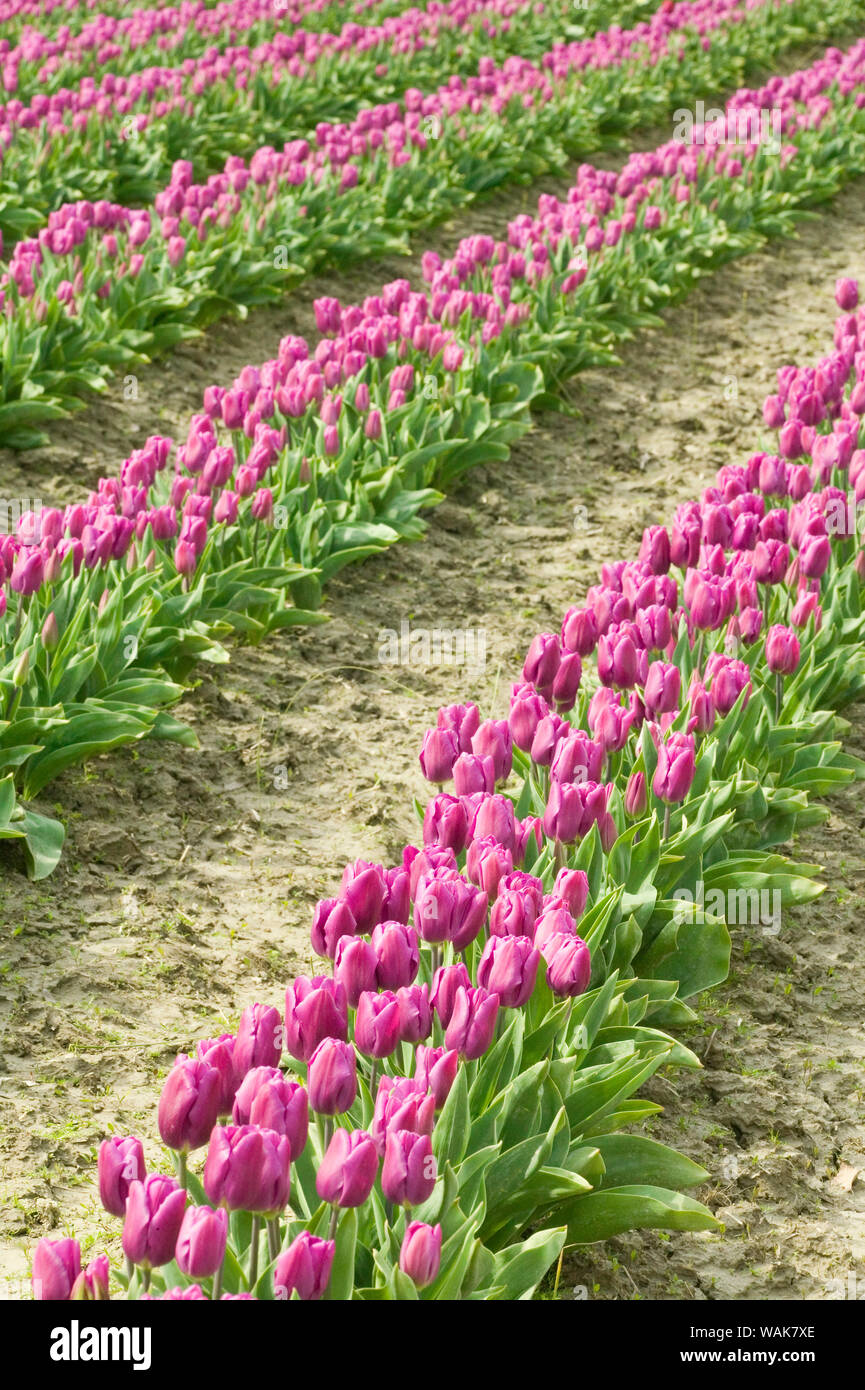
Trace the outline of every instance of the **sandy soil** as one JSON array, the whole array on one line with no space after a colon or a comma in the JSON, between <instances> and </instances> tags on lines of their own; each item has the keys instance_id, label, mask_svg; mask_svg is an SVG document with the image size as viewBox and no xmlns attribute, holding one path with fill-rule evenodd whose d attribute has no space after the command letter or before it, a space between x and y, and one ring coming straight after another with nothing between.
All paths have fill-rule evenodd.
<instances>
[{"instance_id":1,"label":"sandy soil","mask_svg":"<svg viewBox=\"0 0 865 1390\"><path fill-rule=\"evenodd\" d=\"M20 1296L30 1245L39 1235L74 1229L106 1245L93 1182L96 1145L108 1131L141 1133L153 1163L165 1161L153 1139L158 1081L177 1052L229 1025L254 998L280 1003L285 983L312 960L307 933L314 901L334 889L345 860L359 856L392 862L417 832L411 797L425 794L416 752L438 705L459 696L501 713L530 638L581 596L603 560L634 552L644 525L664 519L724 464L758 447L761 402L781 363L810 361L830 346L834 276L864 273L865 191L860 183L795 241L741 262L706 283L655 332L626 348L621 368L584 374L571 390L576 416L545 415L503 468L477 469L433 515L423 544L403 547L342 575L327 591L328 626L233 652L231 665L203 678L179 711L200 733L200 752L150 745L103 759L58 780L50 794L69 822L68 847L58 874L38 886L6 873L1 881L0 1266L10 1296ZM853 794L835 799L828 827L797 845L798 857L824 861L830 890L817 906L793 915L779 939L737 940L732 979L702 1004L695 1045L706 1069L654 1080L652 1094L668 1108L652 1128L719 1175L700 1194L727 1224L725 1236L632 1235L567 1260L560 1293L616 1298L821 1297L856 1271L865 1296L865 1177L851 1183L851 1169L865 1169L862 897L864 880L861 805ZM357 299L415 263L395 262L317 281L282 309L224 326L139 376L137 402L108 397L71 422L51 448L0 460L3 472L47 501L75 496L123 456L131 430L173 429L197 406L203 386L262 358L286 331L312 331L311 299L325 292ZM483 629L488 659L483 670L379 663L379 633L406 620L419 627ZM472 230L495 229L538 196L538 186L471 215ZM444 228L438 243L448 249L461 229ZM861 720L850 747L865 743Z\"/></svg>"}]
</instances>

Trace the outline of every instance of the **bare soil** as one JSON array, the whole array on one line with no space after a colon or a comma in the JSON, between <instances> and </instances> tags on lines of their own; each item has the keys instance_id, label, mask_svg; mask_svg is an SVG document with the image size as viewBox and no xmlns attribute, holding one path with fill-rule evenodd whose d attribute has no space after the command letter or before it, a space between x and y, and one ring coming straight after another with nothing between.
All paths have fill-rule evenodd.
<instances>
[{"instance_id":1,"label":"bare soil","mask_svg":"<svg viewBox=\"0 0 865 1390\"><path fill-rule=\"evenodd\" d=\"M504 466L477 469L430 518L427 537L340 575L327 591L328 625L233 651L230 666L206 672L179 709L201 738L199 751L150 744L103 758L56 781L49 796L69 825L61 869L48 881L32 885L3 860L0 971L0 1266L9 1296L21 1297L33 1240L73 1229L99 1248L116 1248L116 1224L103 1216L95 1194L95 1151L106 1132L139 1132L154 1166L167 1161L154 1137L158 1082L179 1050L230 1026L253 999L279 1003L289 978L310 965L309 925L314 901L334 890L345 862L357 856L393 863L418 832L411 797L426 795L416 753L439 704L475 698L486 713L501 713L532 635L557 626L566 605L580 599L602 561L634 553L644 525L668 519L677 501L696 495L718 468L760 447L760 405L781 363L811 361L830 348L835 276L865 274L865 190L860 182L793 241L746 259L707 281L655 331L626 346L620 367L584 374L571 388L575 416L545 415ZM611 1298L808 1298L834 1296L851 1274L865 1296L865 1175L865 1170L862 912L865 876L861 793L834 798L829 823L796 846L797 857L824 863L828 892L814 907L790 915L779 938L736 939L731 980L700 1002L700 1025L689 1042L703 1058L704 1071L656 1078L649 1092L667 1107L649 1131L681 1147L716 1175L699 1194L726 1224L723 1236L634 1234L567 1258L559 1295ZM56 502L76 498L154 429L179 433L205 387L271 355L284 332L313 333L312 300L324 292L358 300L395 274L419 275L416 261L394 261L314 282L278 309L224 325L137 376L138 400L124 400L122 385L68 423L46 449L0 458L5 490ZM485 669L381 664L380 631L415 627L484 630ZM464 230L495 230L538 197L539 187L503 196L438 237L446 250ZM863 752L865 722L857 716L849 747Z\"/></svg>"}]
</instances>

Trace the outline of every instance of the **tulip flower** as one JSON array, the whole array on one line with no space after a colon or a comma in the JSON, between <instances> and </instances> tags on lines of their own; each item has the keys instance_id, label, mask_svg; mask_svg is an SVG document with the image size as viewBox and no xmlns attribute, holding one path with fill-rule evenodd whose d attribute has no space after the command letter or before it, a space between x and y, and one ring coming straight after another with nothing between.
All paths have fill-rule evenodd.
<instances>
[{"instance_id":1,"label":"tulip flower","mask_svg":"<svg viewBox=\"0 0 865 1390\"><path fill-rule=\"evenodd\" d=\"M645 775L639 768L631 774L626 787L624 799L625 812L630 819L641 819L646 813L648 801Z\"/></svg>"},{"instance_id":2,"label":"tulip flower","mask_svg":"<svg viewBox=\"0 0 865 1390\"><path fill-rule=\"evenodd\" d=\"M492 756L481 756L474 754L460 754L454 765L453 774L455 793L458 798L478 793L493 794L495 787L496 775L494 762ZM436 842L441 844L441 839L437 838ZM424 833L425 842L429 839Z\"/></svg>"},{"instance_id":3,"label":"tulip flower","mask_svg":"<svg viewBox=\"0 0 865 1390\"><path fill-rule=\"evenodd\" d=\"M473 839L469 847L466 860L466 876L491 899L495 898L501 878L513 871L513 857L510 851L500 844L491 836Z\"/></svg>"},{"instance_id":4,"label":"tulip flower","mask_svg":"<svg viewBox=\"0 0 865 1390\"><path fill-rule=\"evenodd\" d=\"M123 1250L129 1260L147 1270L169 1263L173 1258L186 1204L186 1193L173 1178L155 1173L142 1181L136 1181L131 1184L126 1207L122 1239ZM225 1133L218 1126L214 1133Z\"/></svg>"},{"instance_id":5,"label":"tulip flower","mask_svg":"<svg viewBox=\"0 0 865 1390\"><path fill-rule=\"evenodd\" d=\"M491 720L481 723L472 738L471 751L474 756L484 758L489 757L493 760L495 782L506 781L512 769L512 737L507 720Z\"/></svg>"},{"instance_id":6,"label":"tulip flower","mask_svg":"<svg viewBox=\"0 0 865 1390\"><path fill-rule=\"evenodd\" d=\"M431 1196L435 1187L437 1171L430 1135L392 1129L387 1132L381 1178L383 1196L394 1205L408 1207L421 1204Z\"/></svg>"},{"instance_id":7,"label":"tulip flower","mask_svg":"<svg viewBox=\"0 0 865 1390\"><path fill-rule=\"evenodd\" d=\"M382 1076L379 1080L371 1132L380 1157L384 1156L387 1133L391 1130L404 1130L419 1134L432 1135L435 1119L436 1097L421 1081Z\"/></svg>"},{"instance_id":8,"label":"tulip flower","mask_svg":"<svg viewBox=\"0 0 865 1390\"><path fill-rule=\"evenodd\" d=\"M344 868L339 896L348 906L357 924L357 931L362 934L370 932L381 919L381 913L387 891L384 871L381 866L360 859Z\"/></svg>"},{"instance_id":9,"label":"tulip flower","mask_svg":"<svg viewBox=\"0 0 865 1390\"><path fill-rule=\"evenodd\" d=\"M444 794L440 794L427 803L423 824L423 839L425 845L443 846L451 848L458 854L465 847L468 831L468 822L465 805L459 798Z\"/></svg>"},{"instance_id":10,"label":"tulip flower","mask_svg":"<svg viewBox=\"0 0 865 1390\"><path fill-rule=\"evenodd\" d=\"M450 729L429 729L424 737L420 758L421 769L425 778L440 785L452 777L454 766L460 751L456 735Z\"/></svg>"},{"instance_id":11,"label":"tulip flower","mask_svg":"<svg viewBox=\"0 0 865 1390\"><path fill-rule=\"evenodd\" d=\"M414 1080L424 1089L432 1093L435 1103L435 1109L439 1110L443 1107L455 1079L459 1063L459 1055L455 1050L417 1046L415 1053L415 1065Z\"/></svg>"},{"instance_id":12,"label":"tulip flower","mask_svg":"<svg viewBox=\"0 0 865 1390\"><path fill-rule=\"evenodd\" d=\"M537 692L547 700L552 700L553 684L561 662L562 653L559 637L552 633L541 633L533 639L526 657L522 673L524 682L535 686Z\"/></svg>"},{"instance_id":13,"label":"tulip flower","mask_svg":"<svg viewBox=\"0 0 865 1390\"><path fill-rule=\"evenodd\" d=\"M146 1174L143 1147L139 1139L131 1136L109 1138L102 1142L99 1149L97 1167L100 1199L105 1210L117 1217L123 1217L131 1183L137 1181L144 1181Z\"/></svg>"},{"instance_id":14,"label":"tulip flower","mask_svg":"<svg viewBox=\"0 0 865 1390\"><path fill-rule=\"evenodd\" d=\"M362 992L376 989L377 956L373 944L360 937L345 936L338 941L334 961L333 978L345 988L347 1000L350 1007L355 1008Z\"/></svg>"},{"instance_id":15,"label":"tulip flower","mask_svg":"<svg viewBox=\"0 0 865 1390\"><path fill-rule=\"evenodd\" d=\"M279 1255L273 1267L274 1297L279 1300L289 1300L295 1292L301 1301L316 1301L322 1298L330 1281L335 1251L335 1242L312 1235L306 1230L297 1236L288 1249Z\"/></svg>"},{"instance_id":16,"label":"tulip flower","mask_svg":"<svg viewBox=\"0 0 865 1390\"><path fill-rule=\"evenodd\" d=\"M331 959L335 959L339 942L346 938L354 937L358 930L357 922L347 903L342 898L332 898L319 901L314 910L311 938L313 948L317 955Z\"/></svg>"},{"instance_id":17,"label":"tulip flower","mask_svg":"<svg viewBox=\"0 0 865 1390\"><path fill-rule=\"evenodd\" d=\"M776 689L775 712L776 722L780 720L783 695L783 676L792 674L799 665L801 649L799 640L791 628L775 624L767 632L765 647L766 658L768 669L776 674Z\"/></svg>"},{"instance_id":18,"label":"tulip flower","mask_svg":"<svg viewBox=\"0 0 865 1390\"><path fill-rule=\"evenodd\" d=\"M499 1010L499 996L484 989L460 986L456 991L452 1010L445 1034L445 1045L450 1050L456 1050L465 1060L474 1060L485 1052L492 1042Z\"/></svg>"},{"instance_id":19,"label":"tulip flower","mask_svg":"<svg viewBox=\"0 0 865 1390\"><path fill-rule=\"evenodd\" d=\"M671 734L667 740L659 743L657 765L652 785L653 793L669 806L685 800L693 782L696 770L695 745L693 735L685 734ZM665 835L668 830L669 818L668 813L665 822Z\"/></svg>"},{"instance_id":20,"label":"tulip flower","mask_svg":"<svg viewBox=\"0 0 865 1390\"><path fill-rule=\"evenodd\" d=\"M643 694L647 714L650 719L655 719L661 714L678 710L681 688L681 672L677 666L658 661L650 664Z\"/></svg>"},{"instance_id":21,"label":"tulip flower","mask_svg":"<svg viewBox=\"0 0 865 1390\"><path fill-rule=\"evenodd\" d=\"M241 1016L233 1051L236 1076L239 1082L251 1068L259 1066L276 1066L281 1056L282 1022L278 1010L274 1007L256 1003L244 1010Z\"/></svg>"},{"instance_id":22,"label":"tulip flower","mask_svg":"<svg viewBox=\"0 0 865 1390\"><path fill-rule=\"evenodd\" d=\"M372 1136L363 1130L348 1131L340 1128L334 1132L316 1176L316 1189L319 1199L335 1207L348 1208L361 1206L369 1197L378 1172L378 1156Z\"/></svg>"},{"instance_id":23,"label":"tulip flower","mask_svg":"<svg viewBox=\"0 0 865 1390\"><path fill-rule=\"evenodd\" d=\"M561 934L553 938L547 952L547 982L554 993L566 998L573 998L585 992L589 985L591 974L591 959L587 944L577 935Z\"/></svg>"},{"instance_id":24,"label":"tulip flower","mask_svg":"<svg viewBox=\"0 0 865 1390\"><path fill-rule=\"evenodd\" d=\"M346 1042L348 1035L348 1006L345 988L341 983L326 977L320 976L314 978L298 977L286 992L285 1036L286 1049L299 1061L308 1061L323 1037L333 1037Z\"/></svg>"},{"instance_id":25,"label":"tulip flower","mask_svg":"<svg viewBox=\"0 0 865 1390\"><path fill-rule=\"evenodd\" d=\"M332 1038L323 1038L309 1060L307 1081L310 1105L317 1113L331 1116L344 1113L351 1108L357 1096L357 1068L355 1051L352 1044ZM297 1156L292 1149L292 1158Z\"/></svg>"},{"instance_id":26,"label":"tulip flower","mask_svg":"<svg viewBox=\"0 0 865 1390\"><path fill-rule=\"evenodd\" d=\"M274 1131L288 1138L292 1160L296 1160L302 1152L307 1141L309 1102L307 1092L299 1082L290 1079L277 1068L259 1067L249 1071L237 1091L233 1107L232 1121L236 1125L250 1125Z\"/></svg>"},{"instance_id":27,"label":"tulip flower","mask_svg":"<svg viewBox=\"0 0 865 1390\"><path fill-rule=\"evenodd\" d=\"M432 1226L418 1221L413 1221L407 1225L402 1243L399 1260L399 1266L402 1272L410 1278L418 1288L424 1288L433 1283L438 1275L441 1261L442 1233L441 1225Z\"/></svg>"},{"instance_id":28,"label":"tulip flower","mask_svg":"<svg viewBox=\"0 0 865 1390\"><path fill-rule=\"evenodd\" d=\"M110 1268L108 1256L100 1255L93 1259L77 1277L71 1291L70 1301L105 1301L109 1299Z\"/></svg>"},{"instance_id":29,"label":"tulip flower","mask_svg":"<svg viewBox=\"0 0 865 1390\"><path fill-rule=\"evenodd\" d=\"M358 1002L354 1033L356 1045L360 1051L376 1059L389 1056L399 1044L399 1006L396 996L389 991L379 994L368 991L362 994Z\"/></svg>"},{"instance_id":30,"label":"tulip flower","mask_svg":"<svg viewBox=\"0 0 865 1390\"><path fill-rule=\"evenodd\" d=\"M839 308L848 313L852 312L858 306L858 283L855 279L840 278L836 280L835 297Z\"/></svg>"},{"instance_id":31,"label":"tulip flower","mask_svg":"<svg viewBox=\"0 0 865 1390\"><path fill-rule=\"evenodd\" d=\"M78 1241L70 1238L56 1240L42 1239L36 1244L32 1264L31 1285L36 1301L66 1301L70 1299L73 1288L81 1272L81 1253Z\"/></svg>"},{"instance_id":32,"label":"tulip flower","mask_svg":"<svg viewBox=\"0 0 865 1390\"><path fill-rule=\"evenodd\" d=\"M203 1187L208 1198L214 1205L226 1206L230 1210L244 1210L270 1217L279 1214L287 1203L290 1193L290 1145L286 1136L251 1125L217 1127L212 1134L203 1174Z\"/></svg>"},{"instance_id":33,"label":"tulip flower","mask_svg":"<svg viewBox=\"0 0 865 1390\"><path fill-rule=\"evenodd\" d=\"M396 997L399 1010L399 1033L400 1041L415 1044L428 1037L432 1030L432 1018L428 984L404 986L396 991Z\"/></svg>"},{"instance_id":34,"label":"tulip flower","mask_svg":"<svg viewBox=\"0 0 865 1390\"><path fill-rule=\"evenodd\" d=\"M385 921L376 926L371 936L371 946L375 961L375 978L367 989L393 990L412 984L417 975L419 967L419 936L413 927L397 922Z\"/></svg>"},{"instance_id":35,"label":"tulip flower","mask_svg":"<svg viewBox=\"0 0 865 1390\"><path fill-rule=\"evenodd\" d=\"M533 897L530 893L516 889L503 889L500 883L499 892L490 911L489 929L491 937L516 936L533 937L537 908Z\"/></svg>"},{"instance_id":36,"label":"tulip flower","mask_svg":"<svg viewBox=\"0 0 865 1390\"><path fill-rule=\"evenodd\" d=\"M225 1254L228 1229L228 1212L222 1209L201 1206L190 1207L185 1211L177 1239L175 1258L181 1272L197 1280L213 1276L222 1265Z\"/></svg>"},{"instance_id":37,"label":"tulip flower","mask_svg":"<svg viewBox=\"0 0 865 1390\"><path fill-rule=\"evenodd\" d=\"M488 991L498 995L501 1006L516 1008L525 1004L532 994L536 981L540 955L529 937L519 936L492 936L487 942L478 965L477 976L478 984Z\"/></svg>"},{"instance_id":38,"label":"tulip flower","mask_svg":"<svg viewBox=\"0 0 865 1390\"><path fill-rule=\"evenodd\" d=\"M222 1092L222 1080L218 1071L203 1061L181 1057L166 1079L160 1097L158 1112L158 1125L161 1138L168 1147L182 1154L186 1154L205 1145L217 1120Z\"/></svg>"}]
</instances>

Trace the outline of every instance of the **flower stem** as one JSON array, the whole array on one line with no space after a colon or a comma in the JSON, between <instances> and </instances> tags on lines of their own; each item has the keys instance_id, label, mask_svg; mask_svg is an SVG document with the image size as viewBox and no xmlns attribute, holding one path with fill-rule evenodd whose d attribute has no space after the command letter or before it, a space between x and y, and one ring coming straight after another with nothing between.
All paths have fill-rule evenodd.
<instances>
[{"instance_id":1,"label":"flower stem","mask_svg":"<svg viewBox=\"0 0 865 1390\"><path fill-rule=\"evenodd\" d=\"M670 830L671 807L668 803L665 808L662 840L666 840L669 838Z\"/></svg>"},{"instance_id":2,"label":"flower stem","mask_svg":"<svg viewBox=\"0 0 865 1390\"><path fill-rule=\"evenodd\" d=\"M258 1276L258 1256L261 1219L258 1214L253 1214L252 1223L252 1237L250 1251L248 1282L250 1291L254 1291Z\"/></svg>"},{"instance_id":3,"label":"flower stem","mask_svg":"<svg viewBox=\"0 0 865 1390\"><path fill-rule=\"evenodd\" d=\"M338 1206L333 1206L328 1236L328 1240L334 1240L336 1234L338 1222L339 1221L340 1209Z\"/></svg>"},{"instance_id":4,"label":"flower stem","mask_svg":"<svg viewBox=\"0 0 865 1390\"><path fill-rule=\"evenodd\" d=\"M775 679L775 721L777 725L780 721L783 695L783 678L781 672L776 672Z\"/></svg>"},{"instance_id":5,"label":"flower stem","mask_svg":"<svg viewBox=\"0 0 865 1390\"><path fill-rule=\"evenodd\" d=\"M225 1256L224 1256L214 1276L213 1288L211 1297L212 1301L219 1301L221 1297L223 1281Z\"/></svg>"},{"instance_id":6,"label":"flower stem","mask_svg":"<svg viewBox=\"0 0 865 1390\"><path fill-rule=\"evenodd\" d=\"M279 1254L281 1246L281 1236L278 1216L267 1220L268 1244L269 1256L271 1261L275 1260Z\"/></svg>"}]
</instances>

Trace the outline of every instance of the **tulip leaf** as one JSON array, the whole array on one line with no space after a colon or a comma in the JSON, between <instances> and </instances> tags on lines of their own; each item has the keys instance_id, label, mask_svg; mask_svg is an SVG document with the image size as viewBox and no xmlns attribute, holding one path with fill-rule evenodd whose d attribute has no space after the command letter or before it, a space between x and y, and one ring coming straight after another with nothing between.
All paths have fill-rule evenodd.
<instances>
[{"instance_id":1,"label":"tulip leaf","mask_svg":"<svg viewBox=\"0 0 865 1390\"><path fill-rule=\"evenodd\" d=\"M330 1282L324 1296L327 1301L345 1301L351 1299L354 1287L355 1253L358 1234L358 1214L356 1208L348 1208L341 1214L337 1227L335 1241L336 1245Z\"/></svg>"},{"instance_id":2,"label":"tulip leaf","mask_svg":"<svg viewBox=\"0 0 865 1390\"><path fill-rule=\"evenodd\" d=\"M454 1165L458 1165L465 1155L468 1146L470 1130L469 1099L465 1067L460 1067L441 1112L436 1122L433 1134L433 1150L438 1163L448 1161Z\"/></svg>"},{"instance_id":3,"label":"tulip leaf","mask_svg":"<svg viewBox=\"0 0 865 1390\"><path fill-rule=\"evenodd\" d=\"M585 1244L598 1242L632 1229L651 1228L692 1231L717 1229L719 1223L705 1206L677 1192L659 1187L640 1184L622 1186L589 1193L563 1205L558 1214L567 1221L567 1243Z\"/></svg>"}]
</instances>

